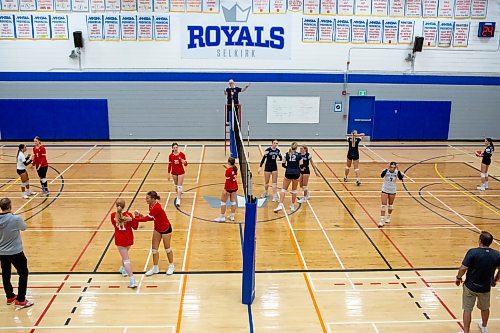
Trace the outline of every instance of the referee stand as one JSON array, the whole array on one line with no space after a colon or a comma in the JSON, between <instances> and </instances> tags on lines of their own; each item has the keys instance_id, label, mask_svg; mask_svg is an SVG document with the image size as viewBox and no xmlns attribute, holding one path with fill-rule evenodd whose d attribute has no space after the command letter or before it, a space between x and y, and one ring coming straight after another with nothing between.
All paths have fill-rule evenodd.
<instances>
[{"instance_id":1,"label":"referee stand","mask_svg":"<svg viewBox=\"0 0 500 333\"><path fill-rule=\"evenodd\" d=\"M224 122L224 142L225 154L227 154L227 148L229 144L230 150L230 156L234 158L238 158L238 156L234 131L234 125L233 114L237 111L238 121L241 125L242 115L242 104L231 104L231 108L228 115L227 108L229 104L224 104L224 113L225 117Z\"/></svg>"}]
</instances>

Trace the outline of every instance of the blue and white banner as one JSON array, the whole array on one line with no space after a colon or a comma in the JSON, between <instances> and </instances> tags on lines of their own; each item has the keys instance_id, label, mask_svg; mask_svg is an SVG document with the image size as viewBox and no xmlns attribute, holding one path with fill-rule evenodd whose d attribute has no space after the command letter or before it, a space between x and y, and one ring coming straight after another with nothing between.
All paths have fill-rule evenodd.
<instances>
[{"instance_id":1,"label":"blue and white banner","mask_svg":"<svg viewBox=\"0 0 500 333\"><path fill-rule=\"evenodd\" d=\"M308 18L306 17L302 19L302 42L314 42L318 41L318 19L316 18Z\"/></svg>"},{"instance_id":2,"label":"blue and white banner","mask_svg":"<svg viewBox=\"0 0 500 333\"><path fill-rule=\"evenodd\" d=\"M186 11L189 12L198 13L202 12L202 0L186 0ZM146 0L138 0L141 1L146 1ZM147 1L151 1L152 0L148 0Z\"/></svg>"},{"instance_id":3,"label":"blue and white banner","mask_svg":"<svg viewBox=\"0 0 500 333\"><path fill-rule=\"evenodd\" d=\"M33 31L32 16L30 15L15 15L15 19L16 37L18 39L33 39Z\"/></svg>"},{"instance_id":4,"label":"blue and white banner","mask_svg":"<svg viewBox=\"0 0 500 333\"><path fill-rule=\"evenodd\" d=\"M121 8L121 1L119 0L105 0L105 3L106 11L113 12L119 12ZM168 0L164 0L166 1Z\"/></svg>"},{"instance_id":5,"label":"blue and white banner","mask_svg":"<svg viewBox=\"0 0 500 333\"><path fill-rule=\"evenodd\" d=\"M135 0L121 0L121 10L124 11L137 11L137 1ZM184 4L184 1L183 2Z\"/></svg>"},{"instance_id":6,"label":"blue and white banner","mask_svg":"<svg viewBox=\"0 0 500 333\"><path fill-rule=\"evenodd\" d=\"M335 34L335 42L338 43L349 43L351 38L351 21L350 19L346 19L340 18L341 19L336 19Z\"/></svg>"},{"instance_id":7,"label":"blue and white banner","mask_svg":"<svg viewBox=\"0 0 500 333\"><path fill-rule=\"evenodd\" d=\"M400 20L399 23L399 28L398 43L401 44L412 44L413 42L414 29L415 23L414 21L406 20Z\"/></svg>"},{"instance_id":8,"label":"blue and white banner","mask_svg":"<svg viewBox=\"0 0 500 333\"><path fill-rule=\"evenodd\" d=\"M71 11L71 0L54 0L55 4L55 10L58 11Z\"/></svg>"},{"instance_id":9,"label":"blue and white banner","mask_svg":"<svg viewBox=\"0 0 500 333\"><path fill-rule=\"evenodd\" d=\"M252 3L248 1L221 1L222 13L211 15L196 14L183 16L179 25L181 32L181 58L186 59L233 59L239 61L246 59L259 60L290 59L291 39L291 15L274 15L271 20L267 15L252 14Z\"/></svg>"},{"instance_id":10,"label":"blue and white banner","mask_svg":"<svg viewBox=\"0 0 500 333\"><path fill-rule=\"evenodd\" d=\"M362 19L352 19L351 32L352 36L350 41L354 44L362 44L366 43L367 28L367 24L366 20Z\"/></svg>"},{"instance_id":11,"label":"blue and white banner","mask_svg":"<svg viewBox=\"0 0 500 333\"><path fill-rule=\"evenodd\" d=\"M121 39L124 41L135 41L137 38L137 33L136 16L134 15L121 15L120 17L121 29Z\"/></svg>"},{"instance_id":12,"label":"blue and white banner","mask_svg":"<svg viewBox=\"0 0 500 333\"><path fill-rule=\"evenodd\" d=\"M271 12L270 11L270 0L253 0L253 13L259 14L263 14ZM224 3L224 1L221 2Z\"/></svg>"},{"instance_id":13,"label":"blue and white banner","mask_svg":"<svg viewBox=\"0 0 500 333\"><path fill-rule=\"evenodd\" d=\"M394 17L404 17L405 15L405 0L390 0L389 3L389 16Z\"/></svg>"},{"instance_id":14,"label":"blue and white banner","mask_svg":"<svg viewBox=\"0 0 500 333\"><path fill-rule=\"evenodd\" d=\"M424 38L424 46L431 47L435 47L436 45L438 29L438 23L435 21L424 21L423 26L422 34Z\"/></svg>"},{"instance_id":15,"label":"blue and white banner","mask_svg":"<svg viewBox=\"0 0 500 333\"><path fill-rule=\"evenodd\" d=\"M320 14L325 15L335 15L336 13L336 9L337 5L336 0L321 0L320 3Z\"/></svg>"},{"instance_id":16,"label":"blue and white banner","mask_svg":"<svg viewBox=\"0 0 500 333\"><path fill-rule=\"evenodd\" d=\"M33 25L34 39L41 40L51 39L50 18L51 17L47 14L36 14L38 15L33 15Z\"/></svg>"},{"instance_id":17,"label":"blue and white banner","mask_svg":"<svg viewBox=\"0 0 500 333\"><path fill-rule=\"evenodd\" d=\"M100 41L104 39L103 26L103 16L101 15L88 15L87 18L87 32L89 41Z\"/></svg>"},{"instance_id":18,"label":"blue and white banner","mask_svg":"<svg viewBox=\"0 0 500 333\"><path fill-rule=\"evenodd\" d=\"M185 12L186 10L185 0L170 0L170 11L173 12Z\"/></svg>"},{"instance_id":19,"label":"blue and white banner","mask_svg":"<svg viewBox=\"0 0 500 333\"><path fill-rule=\"evenodd\" d=\"M54 1L52 0L36 0L37 11L44 11L51 12L55 10L54 3Z\"/></svg>"},{"instance_id":20,"label":"blue and white banner","mask_svg":"<svg viewBox=\"0 0 500 333\"><path fill-rule=\"evenodd\" d=\"M318 15L320 10L320 0L304 0L303 9L304 14L309 15Z\"/></svg>"},{"instance_id":21,"label":"blue and white banner","mask_svg":"<svg viewBox=\"0 0 500 333\"><path fill-rule=\"evenodd\" d=\"M372 0L356 0L355 3L355 15L366 16L370 16L372 13Z\"/></svg>"},{"instance_id":22,"label":"blue and white banner","mask_svg":"<svg viewBox=\"0 0 500 333\"><path fill-rule=\"evenodd\" d=\"M90 8L92 12L104 12L106 9L105 0L90 0Z\"/></svg>"},{"instance_id":23,"label":"blue and white banner","mask_svg":"<svg viewBox=\"0 0 500 333\"><path fill-rule=\"evenodd\" d=\"M453 42L453 46L456 47L467 47L468 45L470 26L470 22L456 22L454 26Z\"/></svg>"},{"instance_id":24,"label":"blue and white banner","mask_svg":"<svg viewBox=\"0 0 500 333\"><path fill-rule=\"evenodd\" d=\"M472 0L471 7L471 18L477 19L481 19L486 18L488 4L488 0Z\"/></svg>"},{"instance_id":25,"label":"blue and white banner","mask_svg":"<svg viewBox=\"0 0 500 333\"><path fill-rule=\"evenodd\" d=\"M22 11L36 11L37 9L36 4L36 0L19 0L19 10Z\"/></svg>"},{"instance_id":26,"label":"blue and white banner","mask_svg":"<svg viewBox=\"0 0 500 333\"><path fill-rule=\"evenodd\" d=\"M450 21L439 21L438 36L438 46L441 47L450 47L452 43L453 34L454 28L454 22Z\"/></svg>"},{"instance_id":27,"label":"blue and white banner","mask_svg":"<svg viewBox=\"0 0 500 333\"><path fill-rule=\"evenodd\" d=\"M437 17L438 11L438 0L423 0L422 5L422 16L425 18L433 17Z\"/></svg>"},{"instance_id":28,"label":"blue and white banner","mask_svg":"<svg viewBox=\"0 0 500 333\"><path fill-rule=\"evenodd\" d=\"M405 9L405 15L408 17L418 17L422 16L422 0L406 0Z\"/></svg>"},{"instance_id":29,"label":"blue and white banner","mask_svg":"<svg viewBox=\"0 0 500 333\"><path fill-rule=\"evenodd\" d=\"M51 22L51 38L55 40L65 40L69 39L68 19L67 15L52 15L50 16Z\"/></svg>"},{"instance_id":30,"label":"blue and white banner","mask_svg":"<svg viewBox=\"0 0 500 333\"><path fill-rule=\"evenodd\" d=\"M338 15L342 15L351 16L354 14L354 0L338 0L337 11Z\"/></svg>"},{"instance_id":31,"label":"blue and white banner","mask_svg":"<svg viewBox=\"0 0 500 333\"><path fill-rule=\"evenodd\" d=\"M204 13L219 13L220 9L220 1L218 0L203 0L202 3L202 9ZM154 1L156 4L156 0Z\"/></svg>"},{"instance_id":32,"label":"blue and white banner","mask_svg":"<svg viewBox=\"0 0 500 333\"><path fill-rule=\"evenodd\" d=\"M334 38L334 34L335 20L332 18L320 18L319 21L319 26L318 41L324 43L332 43Z\"/></svg>"},{"instance_id":33,"label":"blue and white banner","mask_svg":"<svg viewBox=\"0 0 500 333\"><path fill-rule=\"evenodd\" d=\"M454 12L456 20L457 19L470 18L471 14L471 0L455 0L455 7Z\"/></svg>"},{"instance_id":34,"label":"blue and white banner","mask_svg":"<svg viewBox=\"0 0 500 333\"><path fill-rule=\"evenodd\" d=\"M120 19L118 15L104 15L104 39L107 41L119 41L120 39Z\"/></svg>"},{"instance_id":35,"label":"blue and white banner","mask_svg":"<svg viewBox=\"0 0 500 333\"><path fill-rule=\"evenodd\" d=\"M89 12L89 0L71 0L71 7L73 12Z\"/></svg>"},{"instance_id":36,"label":"blue and white banner","mask_svg":"<svg viewBox=\"0 0 500 333\"><path fill-rule=\"evenodd\" d=\"M388 16L389 0L372 0L372 16Z\"/></svg>"},{"instance_id":37,"label":"blue and white banner","mask_svg":"<svg viewBox=\"0 0 500 333\"><path fill-rule=\"evenodd\" d=\"M168 16L156 16L155 14L154 19L154 37L156 41L169 41L170 39L170 17Z\"/></svg>"},{"instance_id":38,"label":"blue and white banner","mask_svg":"<svg viewBox=\"0 0 500 333\"><path fill-rule=\"evenodd\" d=\"M398 32L398 21L396 20L384 20L383 33L383 38L382 40L384 44L397 44Z\"/></svg>"},{"instance_id":39,"label":"blue and white banner","mask_svg":"<svg viewBox=\"0 0 500 333\"><path fill-rule=\"evenodd\" d=\"M9 15L1 14L0 12L0 39L14 39L15 37L14 19L13 15Z\"/></svg>"},{"instance_id":40,"label":"blue and white banner","mask_svg":"<svg viewBox=\"0 0 500 333\"><path fill-rule=\"evenodd\" d=\"M438 0L438 17L445 18L452 18L454 13L454 8L455 4L454 0Z\"/></svg>"},{"instance_id":41,"label":"blue and white banner","mask_svg":"<svg viewBox=\"0 0 500 333\"><path fill-rule=\"evenodd\" d=\"M294 12L298 12L303 11L303 0L288 0L288 10Z\"/></svg>"},{"instance_id":42,"label":"blue and white banner","mask_svg":"<svg viewBox=\"0 0 500 333\"><path fill-rule=\"evenodd\" d=\"M137 36L138 40L143 41L152 41L153 39L153 18L152 16L144 15L138 15L137 18Z\"/></svg>"},{"instance_id":43,"label":"blue and white banner","mask_svg":"<svg viewBox=\"0 0 500 333\"><path fill-rule=\"evenodd\" d=\"M0 0L0 7L2 11L18 11L19 9L19 4L18 0Z\"/></svg>"},{"instance_id":44,"label":"blue and white banner","mask_svg":"<svg viewBox=\"0 0 500 333\"><path fill-rule=\"evenodd\" d=\"M270 0L270 13L277 14L286 14L287 8L287 0Z\"/></svg>"},{"instance_id":45,"label":"blue and white banner","mask_svg":"<svg viewBox=\"0 0 500 333\"><path fill-rule=\"evenodd\" d=\"M382 41L382 28L383 22L382 20L374 19L370 19L369 21L368 19L367 39L367 43L370 44L380 44Z\"/></svg>"}]
</instances>

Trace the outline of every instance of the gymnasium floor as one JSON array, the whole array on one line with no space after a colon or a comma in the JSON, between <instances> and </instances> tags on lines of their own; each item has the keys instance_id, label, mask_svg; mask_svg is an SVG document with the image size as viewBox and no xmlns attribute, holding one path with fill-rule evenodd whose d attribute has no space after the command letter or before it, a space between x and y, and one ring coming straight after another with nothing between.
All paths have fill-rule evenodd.
<instances>
[{"instance_id":1,"label":"gymnasium floor","mask_svg":"<svg viewBox=\"0 0 500 333\"><path fill-rule=\"evenodd\" d=\"M266 204L258 210L256 298L251 308L241 304L241 254L243 209L238 209L236 223L211 223L219 211L210 204L218 201L224 179L224 148L220 142L189 142L180 146L187 156L189 164L184 185L184 195L180 209L173 207L174 185L166 180L166 166L170 142L45 143L48 152L50 197L37 195L27 200L21 198L14 161L16 149L12 143L0 144L0 196L13 198L14 209L29 223L23 239L31 273L27 296L36 302L32 308L17 311L0 303L0 332L152 332L425 332L440 333L461 331L461 288L454 285L456 271L467 249L477 245L478 230L487 230L500 237L499 163L494 161L490 168L490 189L485 193L477 192L480 160L474 156L474 151L483 148L481 143L367 143L360 148L363 185L342 181L347 146L341 142L310 144L314 160L320 171L318 176L311 175L312 198L293 214L273 213L274 203ZM174 229L173 240L176 274L145 277L141 274L151 266L149 251L152 223L144 223L135 234L136 242L131 251L132 264L140 285L137 290L127 289L128 280L116 272L120 265L109 217L117 197L124 198L129 209L147 211L144 195L149 190L158 190ZM408 177L404 184L400 183L391 224L381 229L377 228L380 205L381 169L390 160L396 160ZM257 174L258 162L268 143L252 142L248 150L254 173L254 190L260 196L263 176ZM492 290L492 308L489 332L500 332L500 294L497 288ZM34 189L39 191L35 170L28 169ZM160 269L166 270L166 255L160 250ZM284 152L289 144L282 141L280 148ZM480 332L474 323L471 332ZM476 309L472 315L477 320L479 313ZM496 240L493 247L500 249Z\"/></svg>"}]
</instances>

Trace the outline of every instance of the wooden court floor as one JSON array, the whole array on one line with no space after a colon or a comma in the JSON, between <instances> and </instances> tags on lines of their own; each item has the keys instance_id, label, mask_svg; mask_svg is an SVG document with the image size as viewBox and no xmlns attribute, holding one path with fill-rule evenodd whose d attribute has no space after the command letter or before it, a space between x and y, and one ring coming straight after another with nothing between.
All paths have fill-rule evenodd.
<instances>
[{"instance_id":1,"label":"wooden court floor","mask_svg":"<svg viewBox=\"0 0 500 333\"><path fill-rule=\"evenodd\" d=\"M36 303L32 308L18 311L0 302L0 332L104 332L108 333L163 332L430 332L434 333L457 332L461 330L461 288L454 286L454 277L467 249L477 246L478 232L485 229L500 239L500 185L498 181L500 163L494 161L490 168L490 190L481 194L475 189L479 182L479 160L473 152L481 147L480 143L368 143L361 147L362 186L342 182L347 147L341 142L310 143L311 152L319 170L319 176L310 176L311 199L294 213L273 213L274 203L266 203L258 209L256 275L256 298L251 308L241 304L242 235L244 209L238 209L235 223L210 222L219 212L211 203L218 202L224 180L224 148L220 142L190 142L180 144L189 161L184 187L182 206L178 209L173 206L174 185L167 181L166 169L170 142L94 143L47 143L50 196L37 195L27 200L21 198L15 166L16 149L13 143L0 143L0 197L12 197L15 211L27 221L29 229L22 235L31 273L27 296ZM158 191L174 228L173 245L176 274L144 277L143 272L151 266L150 243L152 223L145 223L135 232L135 244L130 253L139 288L135 290L127 289L128 280L116 272L121 263L113 241L113 230L109 220L116 197L124 198L129 209L147 211L144 194L150 190ZM380 206L381 169L394 159L407 176L404 184L400 183L391 224L381 229L377 228ZM254 191L261 195L263 176L257 174L258 164L267 143L252 142L248 149L254 173ZM497 287L492 292L490 332L500 332L500 294ZM165 271L167 264L165 253L160 250L160 269ZM29 170L34 189L39 190L35 170ZM287 150L287 142L281 142L280 149ZM479 314L476 309L473 314L476 320ZM479 332L476 325L471 332ZM493 247L500 249L496 240Z\"/></svg>"}]
</instances>

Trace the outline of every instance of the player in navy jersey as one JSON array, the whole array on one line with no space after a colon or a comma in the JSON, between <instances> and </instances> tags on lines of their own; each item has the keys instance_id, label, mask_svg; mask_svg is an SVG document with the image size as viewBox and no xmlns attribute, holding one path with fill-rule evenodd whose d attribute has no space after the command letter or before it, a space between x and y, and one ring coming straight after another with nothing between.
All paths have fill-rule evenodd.
<instances>
[{"instance_id":1,"label":"player in navy jersey","mask_svg":"<svg viewBox=\"0 0 500 333\"><path fill-rule=\"evenodd\" d=\"M258 172L260 174L262 170L262 167L265 161L264 174L264 184L265 192L261 196L261 198L266 198L268 195L269 181L272 176L272 180L273 200L275 202L279 201L279 198L277 190L277 183L278 173L277 162L278 158L280 161L284 160L278 147L278 140L274 139L272 142L272 146L266 149L262 158Z\"/></svg>"},{"instance_id":2,"label":"player in navy jersey","mask_svg":"<svg viewBox=\"0 0 500 333\"><path fill-rule=\"evenodd\" d=\"M293 142L282 163L282 165L286 170L280 197L280 201L278 205L274 210L274 212L278 212L284 208L283 204L287 190L291 182L292 185L292 189L290 192L292 196L292 202L290 208L291 212L295 212L295 203L297 195L298 180L299 180L301 174L300 169L303 164L302 158L300 153L296 151L298 146L297 142Z\"/></svg>"},{"instance_id":3,"label":"player in navy jersey","mask_svg":"<svg viewBox=\"0 0 500 333\"><path fill-rule=\"evenodd\" d=\"M300 149L300 153L302 158L303 163L301 167L301 175L299 179L299 183L303 191L304 196L297 201L300 203L304 203L308 200L310 193L308 189L308 183L310 175L310 165L314 171L316 176L318 176L317 170L312 159L312 155L308 151L308 147L305 145L301 145Z\"/></svg>"},{"instance_id":4,"label":"player in navy jersey","mask_svg":"<svg viewBox=\"0 0 500 333\"><path fill-rule=\"evenodd\" d=\"M482 157L481 166L481 185L476 188L479 190L484 191L489 188L488 179L488 170L491 163L491 157L494 151L494 146L493 142L491 138L487 138L483 141L486 147L483 152L478 151L476 154L478 157Z\"/></svg>"},{"instance_id":5,"label":"player in navy jersey","mask_svg":"<svg viewBox=\"0 0 500 333\"><path fill-rule=\"evenodd\" d=\"M356 186L361 184L360 180L359 161L359 144L362 139L365 135L364 133L357 133L357 130L353 130L350 134L346 134L346 138L349 144L349 148L347 156L347 160L345 169L345 173L344 182L348 182L348 176L350 169L351 165L354 164L354 169L356 176Z\"/></svg>"}]
</instances>

